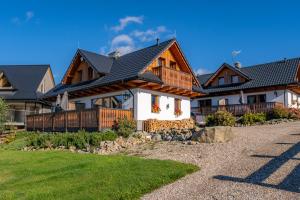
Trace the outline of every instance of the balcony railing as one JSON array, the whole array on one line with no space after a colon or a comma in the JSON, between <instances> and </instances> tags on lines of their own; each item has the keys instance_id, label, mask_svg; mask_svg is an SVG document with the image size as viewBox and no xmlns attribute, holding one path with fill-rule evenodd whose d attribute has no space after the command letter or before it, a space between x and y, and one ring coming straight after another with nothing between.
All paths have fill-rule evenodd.
<instances>
[{"instance_id":1,"label":"balcony railing","mask_svg":"<svg viewBox=\"0 0 300 200\"><path fill-rule=\"evenodd\" d=\"M160 66L158 67L153 68L153 73L157 76L167 85L185 89L192 90L192 76L189 74L181 71L177 71L177 70L165 67Z\"/></svg>"},{"instance_id":2,"label":"balcony railing","mask_svg":"<svg viewBox=\"0 0 300 200\"><path fill-rule=\"evenodd\" d=\"M236 116L240 116L246 113L250 113L268 112L272 110L273 108L278 107L283 107L283 104L278 102L264 102L266 103L248 104L238 104L219 106L214 106L198 107L194 107L190 110L194 113L202 115L207 115L215 113L217 111L221 110L225 110L231 113Z\"/></svg>"}]
</instances>

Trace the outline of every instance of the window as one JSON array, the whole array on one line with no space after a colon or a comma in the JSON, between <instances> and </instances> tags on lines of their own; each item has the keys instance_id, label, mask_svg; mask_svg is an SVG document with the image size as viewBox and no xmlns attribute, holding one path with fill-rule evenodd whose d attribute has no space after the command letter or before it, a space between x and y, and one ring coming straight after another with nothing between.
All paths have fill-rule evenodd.
<instances>
[{"instance_id":1,"label":"window","mask_svg":"<svg viewBox=\"0 0 300 200\"><path fill-rule=\"evenodd\" d=\"M266 102L266 95L264 94L260 94L262 95L251 95L247 96L247 103L249 104L262 103Z\"/></svg>"},{"instance_id":2,"label":"window","mask_svg":"<svg viewBox=\"0 0 300 200\"><path fill-rule=\"evenodd\" d=\"M174 109L175 111L175 115L181 115L182 111L181 108L181 99L175 99Z\"/></svg>"},{"instance_id":3,"label":"window","mask_svg":"<svg viewBox=\"0 0 300 200\"><path fill-rule=\"evenodd\" d=\"M172 61L170 61L170 68L172 69L176 69L176 62Z\"/></svg>"},{"instance_id":4,"label":"window","mask_svg":"<svg viewBox=\"0 0 300 200\"><path fill-rule=\"evenodd\" d=\"M79 70L78 73L78 78L79 82L83 81L83 75L82 70Z\"/></svg>"},{"instance_id":5,"label":"window","mask_svg":"<svg viewBox=\"0 0 300 200\"><path fill-rule=\"evenodd\" d=\"M229 105L229 100L225 98L222 99L221 98L218 102L218 105L221 106Z\"/></svg>"},{"instance_id":6,"label":"window","mask_svg":"<svg viewBox=\"0 0 300 200\"><path fill-rule=\"evenodd\" d=\"M85 109L85 104L84 103L76 102L75 103L75 109L77 110L81 110Z\"/></svg>"},{"instance_id":7,"label":"window","mask_svg":"<svg viewBox=\"0 0 300 200\"><path fill-rule=\"evenodd\" d=\"M94 79L93 78L93 70L90 66L88 69L88 80Z\"/></svg>"},{"instance_id":8,"label":"window","mask_svg":"<svg viewBox=\"0 0 300 200\"><path fill-rule=\"evenodd\" d=\"M224 85L225 84L225 80L224 77L219 77L218 80L218 85Z\"/></svg>"},{"instance_id":9,"label":"window","mask_svg":"<svg viewBox=\"0 0 300 200\"><path fill-rule=\"evenodd\" d=\"M151 108L152 112L156 113L160 111L159 102L159 96L157 95L151 95Z\"/></svg>"},{"instance_id":10,"label":"window","mask_svg":"<svg viewBox=\"0 0 300 200\"><path fill-rule=\"evenodd\" d=\"M201 107L211 107L212 103L211 99L208 99L204 100L199 100L198 104L200 108Z\"/></svg>"},{"instance_id":11,"label":"window","mask_svg":"<svg viewBox=\"0 0 300 200\"><path fill-rule=\"evenodd\" d=\"M126 94L122 95L119 95L107 97L102 98L92 99L92 107L98 107L113 108L122 109L124 107L124 103L130 98L130 95Z\"/></svg>"},{"instance_id":12,"label":"window","mask_svg":"<svg viewBox=\"0 0 300 200\"><path fill-rule=\"evenodd\" d=\"M236 75L232 75L231 78L231 83L239 83L239 77Z\"/></svg>"},{"instance_id":13,"label":"window","mask_svg":"<svg viewBox=\"0 0 300 200\"><path fill-rule=\"evenodd\" d=\"M165 67L166 65L166 60L163 58L159 58L158 61L158 66L160 66Z\"/></svg>"}]
</instances>

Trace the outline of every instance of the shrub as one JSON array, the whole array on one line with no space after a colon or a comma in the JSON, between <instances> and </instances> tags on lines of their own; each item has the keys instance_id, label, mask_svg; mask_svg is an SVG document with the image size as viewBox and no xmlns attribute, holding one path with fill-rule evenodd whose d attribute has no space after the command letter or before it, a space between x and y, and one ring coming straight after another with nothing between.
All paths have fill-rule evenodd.
<instances>
[{"instance_id":1,"label":"shrub","mask_svg":"<svg viewBox=\"0 0 300 200\"><path fill-rule=\"evenodd\" d=\"M112 141L116 139L117 135L114 131L110 130L106 130L108 131L90 133L82 131L75 133L43 133L41 134L37 133L33 133L28 136L27 141L27 146L32 146L36 148L55 148L61 146L65 146L67 149L71 146L75 146L76 148L81 149L85 148L88 146L99 146L101 141Z\"/></svg>"},{"instance_id":2,"label":"shrub","mask_svg":"<svg viewBox=\"0 0 300 200\"><path fill-rule=\"evenodd\" d=\"M235 118L232 114L232 113L225 111L218 111L213 114L207 116L206 119L206 125L209 126L233 126L235 123Z\"/></svg>"},{"instance_id":3,"label":"shrub","mask_svg":"<svg viewBox=\"0 0 300 200\"><path fill-rule=\"evenodd\" d=\"M276 107L274 108L273 109L273 110L269 112L267 117L269 118L267 119L277 119L288 118L290 117L289 110L289 109L282 107Z\"/></svg>"},{"instance_id":4,"label":"shrub","mask_svg":"<svg viewBox=\"0 0 300 200\"><path fill-rule=\"evenodd\" d=\"M0 129L1 133L3 132L5 127L4 124L5 123L7 119L8 109L9 108L6 102L1 97L0 99Z\"/></svg>"},{"instance_id":5,"label":"shrub","mask_svg":"<svg viewBox=\"0 0 300 200\"><path fill-rule=\"evenodd\" d=\"M296 119L300 119L300 109L292 108L290 108L289 111L289 118Z\"/></svg>"},{"instance_id":6,"label":"shrub","mask_svg":"<svg viewBox=\"0 0 300 200\"><path fill-rule=\"evenodd\" d=\"M129 136L130 134L134 132L136 128L136 124L134 120L129 120L126 118L121 118L123 119L119 119L117 123L114 125L114 129L115 129L119 137L120 136L125 137L125 138Z\"/></svg>"},{"instance_id":7,"label":"shrub","mask_svg":"<svg viewBox=\"0 0 300 200\"><path fill-rule=\"evenodd\" d=\"M264 113L248 113L244 114L241 118L241 124L246 125L252 125L256 123L262 123L266 121L266 114Z\"/></svg>"}]
</instances>

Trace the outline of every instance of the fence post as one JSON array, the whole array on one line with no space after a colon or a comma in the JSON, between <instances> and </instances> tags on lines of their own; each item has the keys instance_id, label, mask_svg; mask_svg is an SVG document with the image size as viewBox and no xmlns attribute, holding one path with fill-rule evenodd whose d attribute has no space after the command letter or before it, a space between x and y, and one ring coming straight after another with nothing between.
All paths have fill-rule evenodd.
<instances>
[{"instance_id":1,"label":"fence post","mask_svg":"<svg viewBox=\"0 0 300 200\"><path fill-rule=\"evenodd\" d=\"M33 131L37 131L35 129L35 116L33 116Z\"/></svg>"},{"instance_id":2,"label":"fence post","mask_svg":"<svg viewBox=\"0 0 300 200\"><path fill-rule=\"evenodd\" d=\"M80 109L79 114L79 129L82 130L82 112Z\"/></svg>"},{"instance_id":3,"label":"fence post","mask_svg":"<svg viewBox=\"0 0 300 200\"><path fill-rule=\"evenodd\" d=\"M64 120L65 132L69 131L68 130L68 117L67 119L68 116L66 111L64 114L64 118L65 122Z\"/></svg>"},{"instance_id":4,"label":"fence post","mask_svg":"<svg viewBox=\"0 0 300 200\"><path fill-rule=\"evenodd\" d=\"M42 115L42 130L44 133L44 112Z\"/></svg>"},{"instance_id":5,"label":"fence post","mask_svg":"<svg viewBox=\"0 0 300 200\"><path fill-rule=\"evenodd\" d=\"M54 132L55 127L54 116L55 118L55 113L54 113L51 118L52 118L52 132Z\"/></svg>"},{"instance_id":6,"label":"fence post","mask_svg":"<svg viewBox=\"0 0 300 200\"><path fill-rule=\"evenodd\" d=\"M97 122L98 127L98 131L101 131L101 111L99 107L97 110L98 121Z\"/></svg>"}]
</instances>

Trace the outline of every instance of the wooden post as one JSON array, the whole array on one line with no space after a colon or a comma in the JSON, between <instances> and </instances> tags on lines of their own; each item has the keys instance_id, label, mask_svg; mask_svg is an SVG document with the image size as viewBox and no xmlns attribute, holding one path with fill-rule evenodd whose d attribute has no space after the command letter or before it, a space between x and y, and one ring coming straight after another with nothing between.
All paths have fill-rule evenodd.
<instances>
[{"instance_id":1,"label":"wooden post","mask_svg":"<svg viewBox=\"0 0 300 200\"><path fill-rule=\"evenodd\" d=\"M97 110L98 120L97 124L98 122L98 131L101 131L101 111L99 107Z\"/></svg>"},{"instance_id":2,"label":"wooden post","mask_svg":"<svg viewBox=\"0 0 300 200\"><path fill-rule=\"evenodd\" d=\"M66 111L64 114L64 120L65 132L69 131L68 130L68 117L67 119L68 116Z\"/></svg>"},{"instance_id":3,"label":"wooden post","mask_svg":"<svg viewBox=\"0 0 300 200\"><path fill-rule=\"evenodd\" d=\"M35 129L35 116L33 116L33 131L37 131Z\"/></svg>"},{"instance_id":4,"label":"wooden post","mask_svg":"<svg viewBox=\"0 0 300 200\"><path fill-rule=\"evenodd\" d=\"M51 116L52 120L52 132L54 132L55 127L54 116L55 118L55 113Z\"/></svg>"},{"instance_id":5,"label":"wooden post","mask_svg":"<svg viewBox=\"0 0 300 200\"><path fill-rule=\"evenodd\" d=\"M79 114L79 129L82 130L82 112L80 109Z\"/></svg>"},{"instance_id":6,"label":"wooden post","mask_svg":"<svg viewBox=\"0 0 300 200\"><path fill-rule=\"evenodd\" d=\"M42 115L42 130L44 133L44 112Z\"/></svg>"}]
</instances>

